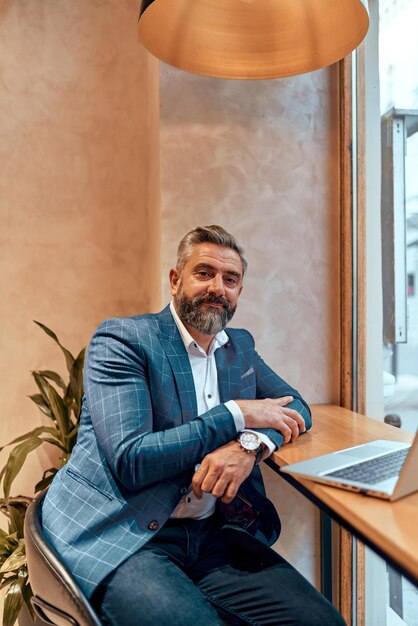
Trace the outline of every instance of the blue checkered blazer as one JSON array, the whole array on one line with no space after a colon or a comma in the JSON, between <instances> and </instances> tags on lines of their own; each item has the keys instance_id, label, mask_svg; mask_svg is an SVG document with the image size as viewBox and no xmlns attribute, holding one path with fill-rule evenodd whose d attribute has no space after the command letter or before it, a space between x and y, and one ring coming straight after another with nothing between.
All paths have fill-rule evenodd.
<instances>
[{"instance_id":1,"label":"blue checkered blazer","mask_svg":"<svg viewBox=\"0 0 418 626\"><path fill-rule=\"evenodd\" d=\"M208 453L234 439L237 432L232 415L223 403L198 417L194 384L188 356L168 306L159 314L107 320L101 324L93 337L86 356L85 373L85 391L77 443L69 461L56 475L43 504L43 526L47 539L73 574L86 595L90 596L101 581L122 562L139 549L161 528L189 486L195 465ZM273 372L256 353L252 336L246 330L228 329L229 342L215 352L221 401L294 395L293 405L304 417L309 428L311 422L309 409L298 393ZM280 528L278 516L265 494L260 471L257 466L241 488L243 496L252 503L257 515L257 523L252 524L251 533L269 545L277 538ZM279 447L283 437L274 430L264 430Z\"/></svg>"}]
</instances>

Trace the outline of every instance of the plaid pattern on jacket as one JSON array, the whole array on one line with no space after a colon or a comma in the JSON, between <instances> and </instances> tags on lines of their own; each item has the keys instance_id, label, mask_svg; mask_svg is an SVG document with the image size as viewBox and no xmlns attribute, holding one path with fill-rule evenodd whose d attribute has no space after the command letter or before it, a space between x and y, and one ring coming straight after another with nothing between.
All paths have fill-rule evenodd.
<instances>
[{"instance_id":1,"label":"plaid pattern on jacket","mask_svg":"<svg viewBox=\"0 0 418 626\"><path fill-rule=\"evenodd\" d=\"M93 337L86 356L84 398L77 443L69 461L56 475L43 504L43 524L46 538L70 570L87 596L91 596L98 584L122 562L144 545L166 521L190 484L195 465L208 453L237 437L233 416L222 403L198 417L194 384L188 355L170 311L167 306L161 313L107 320L100 325ZM268 367L256 353L252 336L246 330L226 329L230 341L215 352L221 400L292 396L296 399L289 406L298 410L310 428L310 411L300 395ZM251 502L257 512L257 523L247 530L269 545L276 540L280 529L280 522L272 504L266 499L260 469L256 466L241 488L246 500ZM275 430L263 430L279 447L284 439Z\"/></svg>"}]
</instances>

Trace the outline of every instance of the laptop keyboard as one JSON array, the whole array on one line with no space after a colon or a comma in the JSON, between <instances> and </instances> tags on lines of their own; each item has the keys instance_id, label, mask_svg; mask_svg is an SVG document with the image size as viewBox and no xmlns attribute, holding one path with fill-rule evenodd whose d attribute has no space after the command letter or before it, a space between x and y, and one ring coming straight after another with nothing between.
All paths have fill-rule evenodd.
<instances>
[{"instance_id":1,"label":"laptop keyboard","mask_svg":"<svg viewBox=\"0 0 418 626\"><path fill-rule=\"evenodd\" d=\"M411 448L406 448L366 461L326 474L325 475L364 483L375 484L398 475Z\"/></svg>"}]
</instances>

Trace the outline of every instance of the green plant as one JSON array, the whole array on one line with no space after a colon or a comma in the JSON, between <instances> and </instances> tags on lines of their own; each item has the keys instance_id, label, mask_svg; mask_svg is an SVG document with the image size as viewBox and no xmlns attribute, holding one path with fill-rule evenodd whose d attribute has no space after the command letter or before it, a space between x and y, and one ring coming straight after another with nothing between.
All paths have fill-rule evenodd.
<instances>
[{"instance_id":1,"label":"green plant","mask_svg":"<svg viewBox=\"0 0 418 626\"><path fill-rule=\"evenodd\" d=\"M32 498L23 496L10 497L12 483L22 468L29 453L46 443L52 444L60 450L58 467L51 467L44 471L41 480L35 484L35 493L47 488L60 467L66 463L70 456L76 441L81 409L83 390L83 375L85 348L75 357L63 346L54 332L44 325L34 321L57 344L64 354L69 377L67 384L60 375L51 370L33 371L32 375L39 392L29 396L39 409L50 421L50 425L42 425L22 435L0 448L0 452L7 446L14 445L0 474L0 481L3 485L4 498L0 499L0 509L8 519L8 532L0 530L0 589L8 587L5 599L3 618L3 626L12 626L15 622L24 602L33 618L33 612L30 602L32 594L27 571L23 527L26 510Z\"/></svg>"},{"instance_id":2,"label":"green plant","mask_svg":"<svg viewBox=\"0 0 418 626\"><path fill-rule=\"evenodd\" d=\"M23 534L24 517L31 498L20 497L10 498L7 507L3 502L0 506L1 510L8 518L8 532L0 529L0 589L8 587L5 599L3 618L3 626L12 626L15 622L24 602L28 608L30 615L34 620L34 613L30 602L32 591L28 579L28 575Z\"/></svg>"}]
</instances>

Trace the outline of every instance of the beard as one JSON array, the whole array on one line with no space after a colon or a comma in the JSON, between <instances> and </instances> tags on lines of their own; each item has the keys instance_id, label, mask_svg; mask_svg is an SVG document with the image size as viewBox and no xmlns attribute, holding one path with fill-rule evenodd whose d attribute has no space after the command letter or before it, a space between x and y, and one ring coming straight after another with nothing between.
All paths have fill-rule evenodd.
<instances>
[{"instance_id":1,"label":"beard","mask_svg":"<svg viewBox=\"0 0 418 626\"><path fill-rule=\"evenodd\" d=\"M191 299L186 296L181 288L174 298L176 310L181 320L194 328L202 334L215 335L226 327L227 323L231 320L236 310L236 306L232 307L228 300L222 297L218 297L213 294L201 295ZM212 303L222 305L223 308L211 307L200 307L204 303Z\"/></svg>"}]
</instances>

